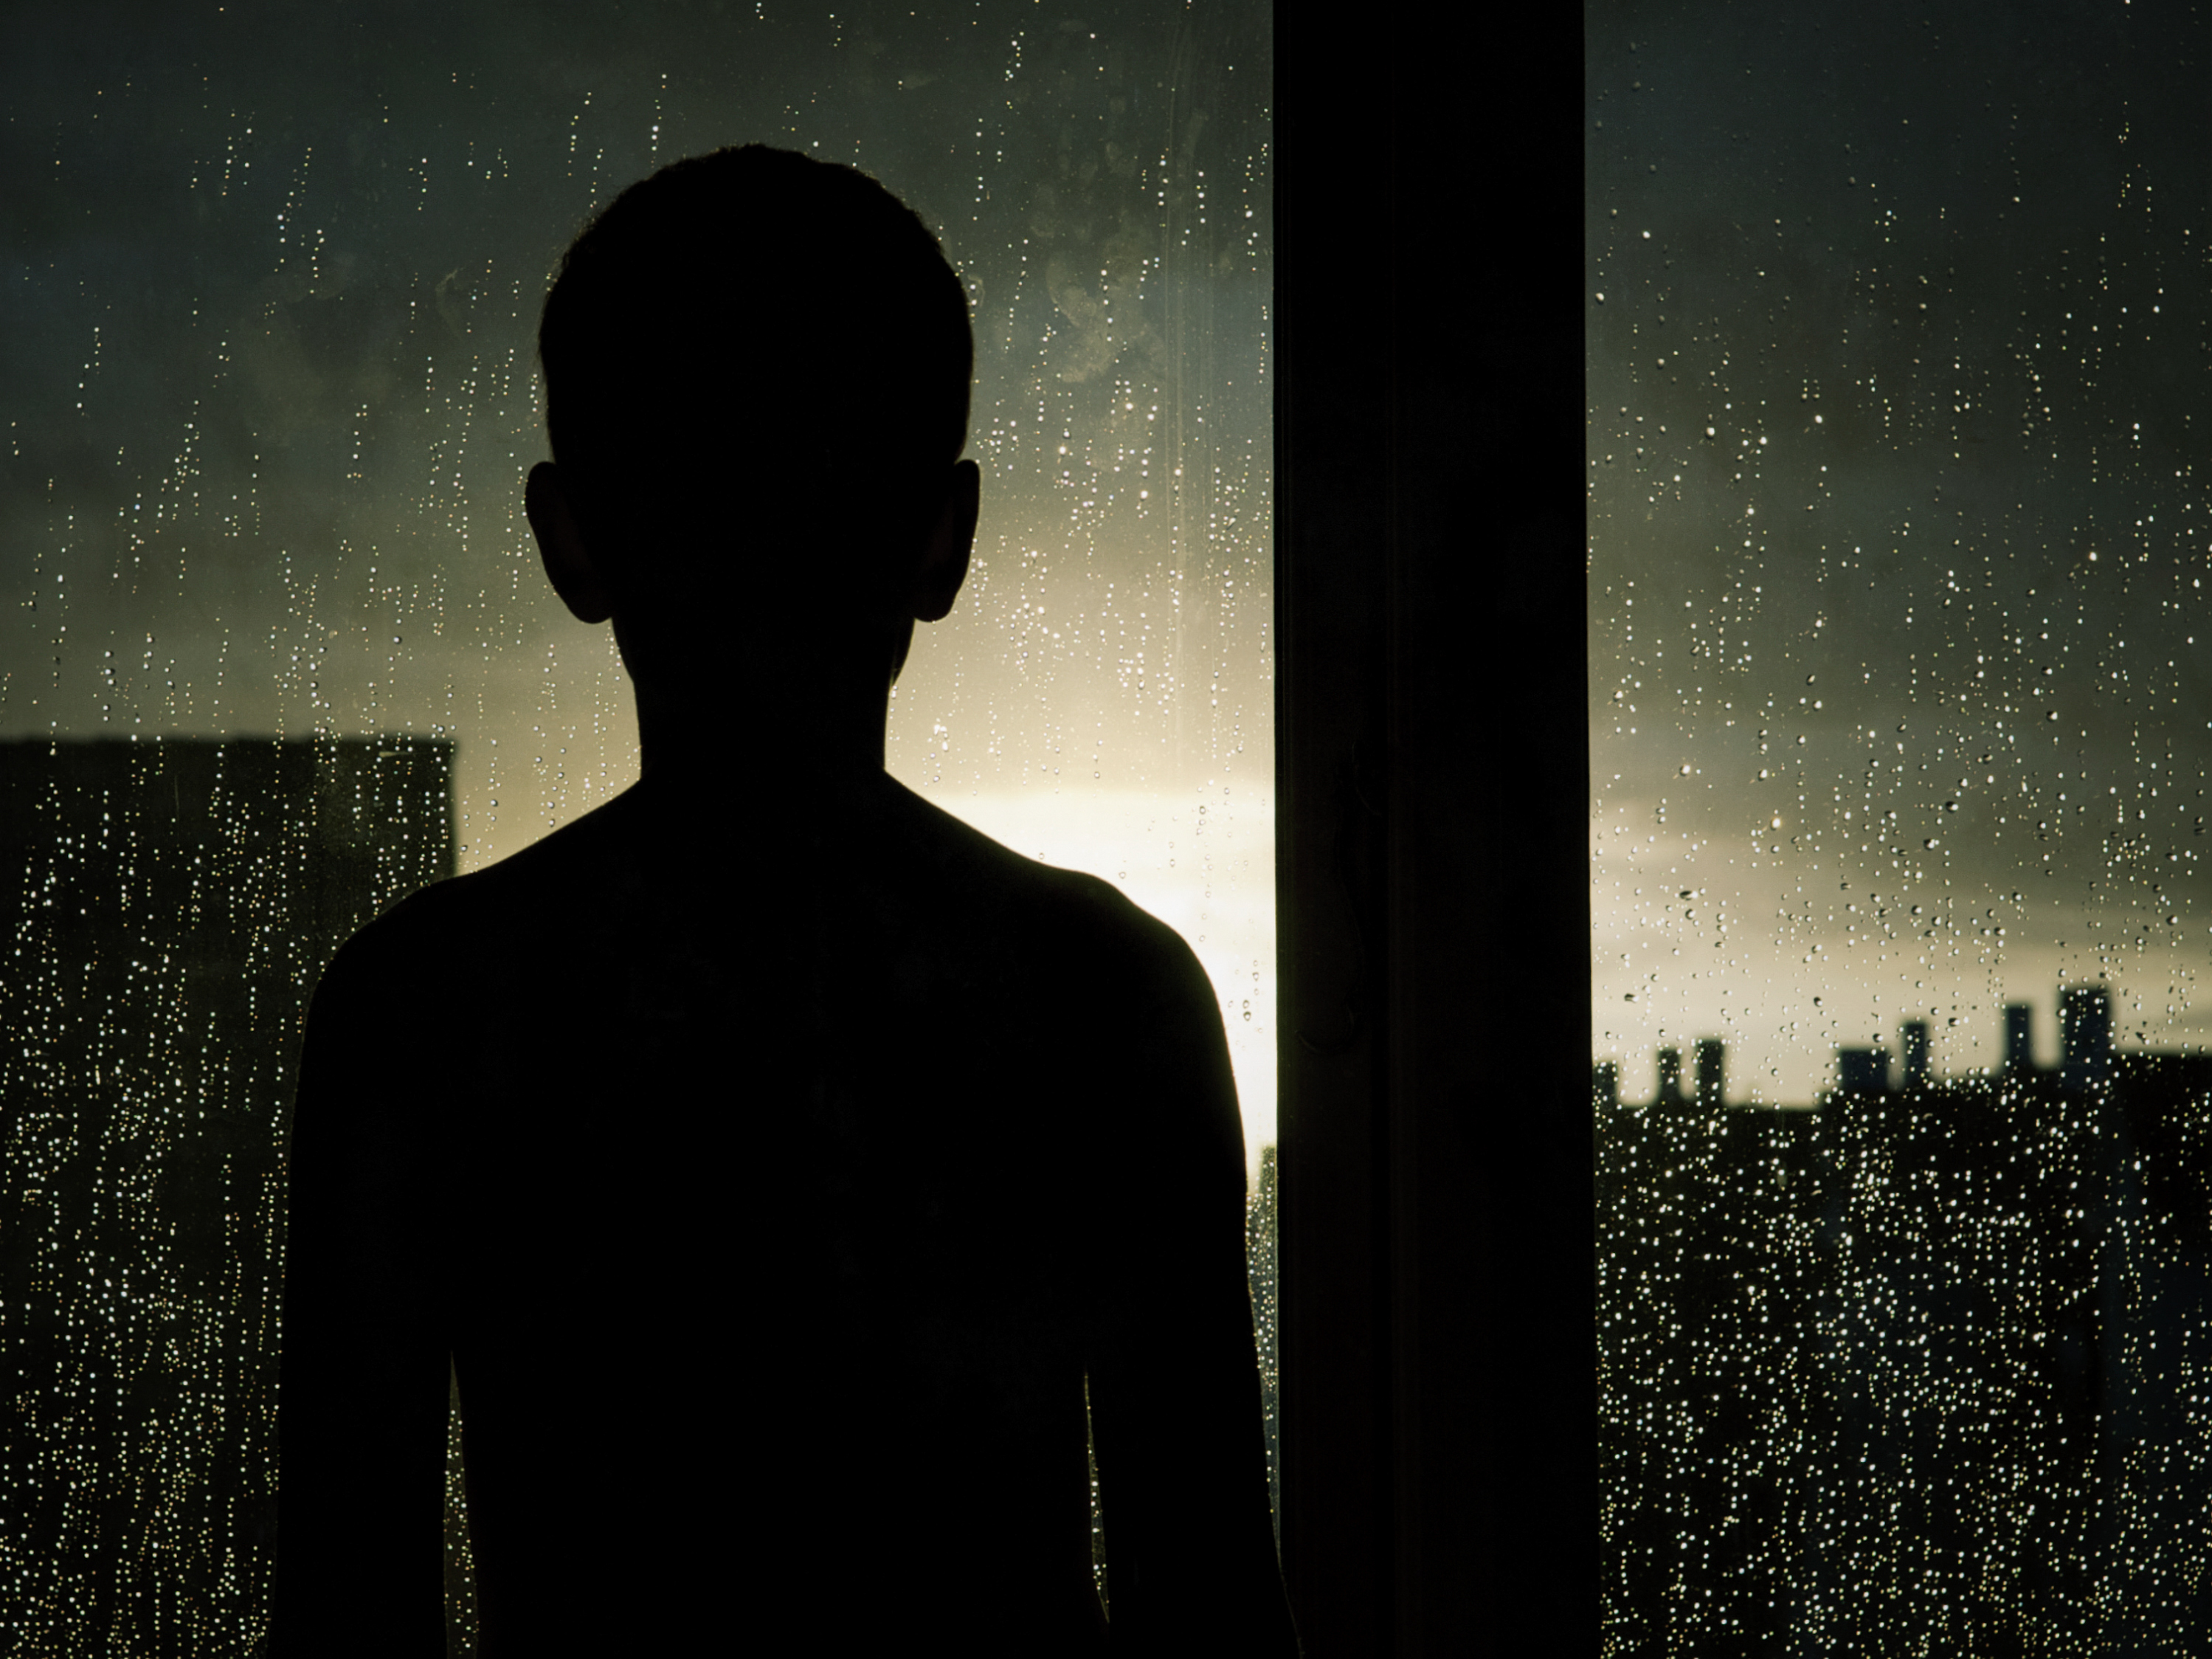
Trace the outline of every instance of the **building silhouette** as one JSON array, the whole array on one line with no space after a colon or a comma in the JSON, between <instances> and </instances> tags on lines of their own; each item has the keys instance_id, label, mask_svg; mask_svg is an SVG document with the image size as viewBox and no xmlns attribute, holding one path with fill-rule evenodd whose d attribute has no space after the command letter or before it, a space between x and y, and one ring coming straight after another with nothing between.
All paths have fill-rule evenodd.
<instances>
[{"instance_id":1,"label":"building silhouette","mask_svg":"<svg viewBox=\"0 0 2212 1659\"><path fill-rule=\"evenodd\" d=\"M2073 987L2062 992L2060 1007L2062 1087L2069 1092L2080 1093L2102 1083L2110 1075L2112 1065L2110 996L2100 987Z\"/></svg>"},{"instance_id":2,"label":"building silhouette","mask_svg":"<svg viewBox=\"0 0 2212 1659\"><path fill-rule=\"evenodd\" d=\"M1718 1109L1724 1100L1724 1044L1718 1039L1704 1039L1696 1043L1696 1100L1700 1108Z\"/></svg>"},{"instance_id":3,"label":"building silhouette","mask_svg":"<svg viewBox=\"0 0 2212 1659\"><path fill-rule=\"evenodd\" d=\"M0 741L0 895L9 945L0 954L0 1101L9 1131L0 1254L0 1346L11 1370L5 1504L18 1579L8 1594L11 1633L31 1651L94 1651L135 1630L134 1650L196 1651L191 1632L263 1626L274 1544L275 1420L284 1200L282 1156L307 999L342 941L391 902L454 869L450 741L388 736L360 740L135 739Z\"/></svg>"},{"instance_id":4,"label":"building silhouette","mask_svg":"<svg viewBox=\"0 0 2212 1659\"><path fill-rule=\"evenodd\" d=\"M1273 1143L1262 1146L1256 1190L1248 1202L1248 1271L1262 1386L1262 1401L1270 1483L1279 1549L1280 1480L1279 1440L1279 1327L1277 1200L1277 1147Z\"/></svg>"},{"instance_id":5,"label":"building silhouette","mask_svg":"<svg viewBox=\"0 0 2212 1659\"><path fill-rule=\"evenodd\" d=\"M2059 993L2059 1065L2037 1067L2027 1005L2003 1010L2003 1061L1995 1070L1938 1078L1923 1023L1904 1027L1897 1075L1880 1047L1838 1050L1835 1085L1808 1107L1729 1103L1722 1088L1719 1044L1699 1043L1699 1089L1686 1101L1664 1054L1652 1101L1622 1103L1616 1066L1595 1072L1602 1520L1608 1652L1782 1653L1870 1652L2203 1651L2212 1630L2212 1583L2200 1522L2212 1484L2212 1414L2200 1378L2212 1373L2212 1055L2115 1048L2110 992L2091 985Z\"/></svg>"},{"instance_id":6,"label":"building silhouette","mask_svg":"<svg viewBox=\"0 0 2212 1659\"><path fill-rule=\"evenodd\" d=\"M2033 1070L2032 1032L2032 1006L2027 1004L2007 1004L2003 1011L2005 1030L2002 1069L2007 1077L2020 1077Z\"/></svg>"},{"instance_id":7,"label":"building silhouette","mask_svg":"<svg viewBox=\"0 0 2212 1659\"><path fill-rule=\"evenodd\" d=\"M1926 1021L1905 1022L1901 1028L1901 1047L1903 1060L1903 1085L1907 1091L1929 1087L1932 1080L1929 1068L1929 1030Z\"/></svg>"}]
</instances>

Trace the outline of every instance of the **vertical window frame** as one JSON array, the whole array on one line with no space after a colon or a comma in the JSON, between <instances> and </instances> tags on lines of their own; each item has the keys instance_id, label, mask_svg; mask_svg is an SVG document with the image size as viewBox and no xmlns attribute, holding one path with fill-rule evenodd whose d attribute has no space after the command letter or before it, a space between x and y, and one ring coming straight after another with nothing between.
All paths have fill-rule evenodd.
<instances>
[{"instance_id":1,"label":"vertical window frame","mask_svg":"<svg viewBox=\"0 0 2212 1659\"><path fill-rule=\"evenodd\" d=\"M1492 1654L1597 1645L1596 1297L1591 1127L1587 606L1580 213L1582 15L1562 10L1474 43L1473 21L1428 17L1413 32L1280 20L1277 78L1276 682L1282 1563L1307 1654Z\"/></svg>"}]
</instances>

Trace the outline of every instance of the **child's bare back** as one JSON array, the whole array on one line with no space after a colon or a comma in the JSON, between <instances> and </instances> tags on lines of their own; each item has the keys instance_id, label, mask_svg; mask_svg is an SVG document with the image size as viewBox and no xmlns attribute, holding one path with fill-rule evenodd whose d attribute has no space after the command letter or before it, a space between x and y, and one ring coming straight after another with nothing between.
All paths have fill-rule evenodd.
<instances>
[{"instance_id":1,"label":"child's bare back","mask_svg":"<svg viewBox=\"0 0 2212 1659\"><path fill-rule=\"evenodd\" d=\"M1134 1634L1147 1598L1253 1611L1233 1562L1270 1544L1242 1234L1243 1152L1220 1018L1183 941L1100 880L1022 859L882 775L775 829L674 779L653 778L513 860L419 894L350 943L324 982L305 1084L325 1113L387 1109L441 1167L420 1170L459 1385L485 1654L548 1651L603 1626L607 1645L637 1644L665 1617L671 1639L716 1608L745 1629L801 1621L833 1650L957 1631L971 1651L1085 1652L1104 1639L1092 1582L1084 1418L1088 1370L1117 1620Z\"/></svg>"}]
</instances>

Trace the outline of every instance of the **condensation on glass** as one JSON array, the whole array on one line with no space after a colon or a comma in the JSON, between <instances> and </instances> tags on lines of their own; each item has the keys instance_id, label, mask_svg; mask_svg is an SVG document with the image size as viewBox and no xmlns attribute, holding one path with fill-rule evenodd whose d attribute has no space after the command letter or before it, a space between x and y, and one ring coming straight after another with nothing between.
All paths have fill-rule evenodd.
<instances>
[{"instance_id":1,"label":"condensation on glass","mask_svg":"<svg viewBox=\"0 0 2212 1659\"><path fill-rule=\"evenodd\" d=\"M1590 18L1586 70L1592 801L1603 1649L1607 1654L2197 1652L2212 1623L2212 1068L2198 977L2212 930L2203 833L2212 698L2208 693L2207 331L2202 27L2138 5L2039 15L1771 10L1681 3Z\"/></svg>"},{"instance_id":2,"label":"condensation on glass","mask_svg":"<svg viewBox=\"0 0 2212 1659\"><path fill-rule=\"evenodd\" d=\"M936 228L969 291L978 354L969 446L985 479L971 577L951 617L921 631L891 709L892 773L1021 852L1107 877L1188 938L1222 997L1253 1160L1252 1263L1273 1439L1272 52L1269 9L1144 3L1106 15L996 0L967 9L783 9L720 1L654 17L503 6L448 9L405 28L209 14L124 33L58 9L17 19L5 65L9 349L0 771L7 840L5 1346L19 1367L0 1455L16 1545L3 1621L21 1652L75 1652L110 1642L247 1652L263 1628L270 1561L282 1186L274 1137L313 978L350 929L414 886L500 859L622 790L637 774L635 718L609 631L576 626L545 585L520 507L523 475L544 453L533 331L551 267L589 210L661 164L728 143L769 142L872 171ZM461 1468L449 1468L449 1579L457 1651L472 1644Z\"/></svg>"}]
</instances>

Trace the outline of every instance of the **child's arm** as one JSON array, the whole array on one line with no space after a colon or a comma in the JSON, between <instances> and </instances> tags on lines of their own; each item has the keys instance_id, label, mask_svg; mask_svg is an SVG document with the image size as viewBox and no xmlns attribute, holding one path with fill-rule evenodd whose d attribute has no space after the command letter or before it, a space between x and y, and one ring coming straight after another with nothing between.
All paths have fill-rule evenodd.
<instances>
[{"instance_id":1,"label":"child's arm","mask_svg":"<svg viewBox=\"0 0 2212 1659\"><path fill-rule=\"evenodd\" d=\"M1296 1656L1298 1645L1277 1560L1271 1522L1257 1348L1247 1274L1245 1161L1240 1115L1218 1006L1205 971L1182 940L1169 934L1146 952L1109 1064L1118 1097L1104 1104L1100 1139L1102 1279L1110 1287L1107 1326L1088 1365L1114 1649L1146 1654Z\"/></svg>"},{"instance_id":2,"label":"child's arm","mask_svg":"<svg viewBox=\"0 0 2212 1659\"><path fill-rule=\"evenodd\" d=\"M276 1659L330 1659L356 1654L392 1659L444 1653L441 1515L450 1363L437 1277L439 1148L427 1143L416 1108L438 1079L421 1074L428 1011L367 935L341 951L313 998L288 1152L288 1204L278 1392L278 1526L271 1651Z\"/></svg>"}]
</instances>

